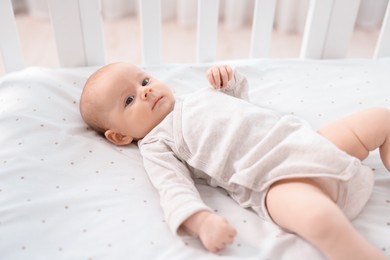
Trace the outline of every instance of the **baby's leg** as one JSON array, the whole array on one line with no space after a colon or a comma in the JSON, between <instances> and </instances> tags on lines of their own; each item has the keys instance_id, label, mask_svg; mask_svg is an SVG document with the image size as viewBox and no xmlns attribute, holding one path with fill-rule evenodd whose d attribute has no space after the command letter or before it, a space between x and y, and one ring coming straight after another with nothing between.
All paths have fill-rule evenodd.
<instances>
[{"instance_id":1,"label":"baby's leg","mask_svg":"<svg viewBox=\"0 0 390 260\"><path fill-rule=\"evenodd\" d=\"M304 238L315 246L329 259L386 259L382 253L367 242L355 229L336 204L320 189L316 183L308 179L297 179L295 180L283 180L278 182L271 186L266 198L266 203L269 214L275 223L284 228Z\"/></svg>"},{"instance_id":2,"label":"baby's leg","mask_svg":"<svg viewBox=\"0 0 390 260\"><path fill-rule=\"evenodd\" d=\"M380 152L381 158L386 168L390 171L390 110L383 108L371 108L356 113L329 124L319 130L319 133L331 141L342 150L362 160L365 159L370 151L380 148Z\"/></svg>"}]
</instances>

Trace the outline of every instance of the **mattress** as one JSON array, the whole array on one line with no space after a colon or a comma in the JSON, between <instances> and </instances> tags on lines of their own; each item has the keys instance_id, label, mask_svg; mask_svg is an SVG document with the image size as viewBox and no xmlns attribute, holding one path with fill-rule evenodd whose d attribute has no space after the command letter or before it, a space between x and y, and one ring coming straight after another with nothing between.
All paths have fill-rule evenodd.
<instances>
[{"instance_id":1,"label":"mattress","mask_svg":"<svg viewBox=\"0 0 390 260\"><path fill-rule=\"evenodd\" d=\"M140 155L135 144L124 147L114 146L86 126L79 115L79 97L86 79L97 67L51 69L36 67L31 67L24 70L6 75L0 79L0 254L3 259L206 259L323 259L321 253L304 240L261 219L250 209L241 208L222 189L209 187L203 184L196 184L203 199L214 211L228 219L238 232L235 242L226 249L215 254L206 251L196 237L179 237L169 231L160 207L158 195L146 176ZM303 117L316 129L328 122L364 108L378 106L390 108L390 59L367 60L363 59L345 60L331 60L263 59L226 61L248 77L249 85L249 100L255 104L278 111ZM390 174L382 165L378 152L374 152L363 162L375 171L376 175L374 191L368 203L353 224L364 237L390 257ZM179 64L151 66L141 66L147 72L171 86L175 94L189 93L197 89L209 87L204 73L213 63L201 64Z\"/></svg>"}]
</instances>

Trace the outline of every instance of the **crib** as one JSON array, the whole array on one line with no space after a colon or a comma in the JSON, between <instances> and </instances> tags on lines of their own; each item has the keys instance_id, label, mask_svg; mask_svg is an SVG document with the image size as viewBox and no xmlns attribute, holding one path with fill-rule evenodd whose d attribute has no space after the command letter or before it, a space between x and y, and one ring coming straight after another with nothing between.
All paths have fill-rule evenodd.
<instances>
[{"instance_id":1,"label":"crib","mask_svg":"<svg viewBox=\"0 0 390 260\"><path fill-rule=\"evenodd\" d=\"M204 201L217 212L228 219L239 232L234 244L215 254L205 251L197 238L189 236L179 237L169 231L159 205L159 198L144 172L141 157L135 144L124 147L114 147L83 123L78 111L79 99L85 81L92 72L106 63L99 0L48 0L48 4L61 68L25 67L10 0L0 0L0 49L7 74L0 78L0 125L1 129L0 172L0 254L2 259L233 259L324 259L323 255L306 241L263 220L250 210L239 207L223 190L198 183L197 187ZM208 87L204 72L214 64L225 63L233 66L248 78L250 89L249 94L251 102L284 113L295 114L304 118L317 128L330 121L366 107L379 106L390 108L390 3L387 8L373 59L345 59L360 0L312 0L310 4L299 59L268 59L276 0L255 0L251 40L248 56L238 60L216 61L219 0L198 0L198 8L196 61L189 64L164 64L161 58L161 0L141 0L139 4L142 39L142 63L138 65L157 78L167 83L177 95L188 93L200 87ZM353 222L358 231L374 245L390 257L390 175L381 162L378 152L372 152L364 162L375 170L376 180L374 191L364 210ZM227 0L230 10L239 10L242 1Z\"/></svg>"}]
</instances>

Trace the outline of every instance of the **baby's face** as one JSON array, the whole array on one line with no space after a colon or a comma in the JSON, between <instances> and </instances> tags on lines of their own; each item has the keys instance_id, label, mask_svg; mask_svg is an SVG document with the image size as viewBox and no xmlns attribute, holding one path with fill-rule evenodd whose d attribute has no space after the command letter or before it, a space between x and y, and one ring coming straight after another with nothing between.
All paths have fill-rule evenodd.
<instances>
[{"instance_id":1,"label":"baby's face","mask_svg":"<svg viewBox=\"0 0 390 260\"><path fill-rule=\"evenodd\" d=\"M121 145L128 144L134 139L136 140L142 138L148 133L168 115L172 110L175 102L173 94L167 85L151 77L137 67L129 64L119 64L109 73L113 73L108 77L104 77L99 84L103 84L99 91L103 105L107 110L107 120L109 127L105 134L108 140L116 144Z\"/></svg>"}]
</instances>

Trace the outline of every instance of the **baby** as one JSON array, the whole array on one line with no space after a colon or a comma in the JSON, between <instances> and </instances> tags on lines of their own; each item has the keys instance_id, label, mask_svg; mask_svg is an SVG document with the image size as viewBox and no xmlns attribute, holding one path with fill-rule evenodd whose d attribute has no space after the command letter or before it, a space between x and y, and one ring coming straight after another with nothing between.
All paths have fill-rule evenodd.
<instances>
[{"instance_id":1,"label":"baby","mask_svg":"<svg viewBox=\"0 0 390 260\"><path fill-rule=\"evenodd\" d=\"M161 203L167 223L173 232L180 234L184 232L197 235L207 250L215 252L232 243L237 231L222 217L216 214L203 203L194 185L194 178L205 179L209 185L224 188L239 205L253 209L259 216L274 223L284 229L300 236L314 245L329 259L385 259L384 255L364 239L353 227L350 220L357 216L369 198L374 181L373 171L360 163L370 152L378 147L385 167L390 171L390 110L379 108L368 109L354 114L314 131L304 120L292 115L283 115L247 102L247 79L229 66L216 66L209 69L205 75L213 88L204 88L185 96L175 98L168 86L147 74L136 66L125 63L114 63L99 69L86 82L80 101L80 111L85 122L115 145L126 145L136 141L144 160L144 165L149 178L161 196Z\"/></svg>"}]
</instances>

